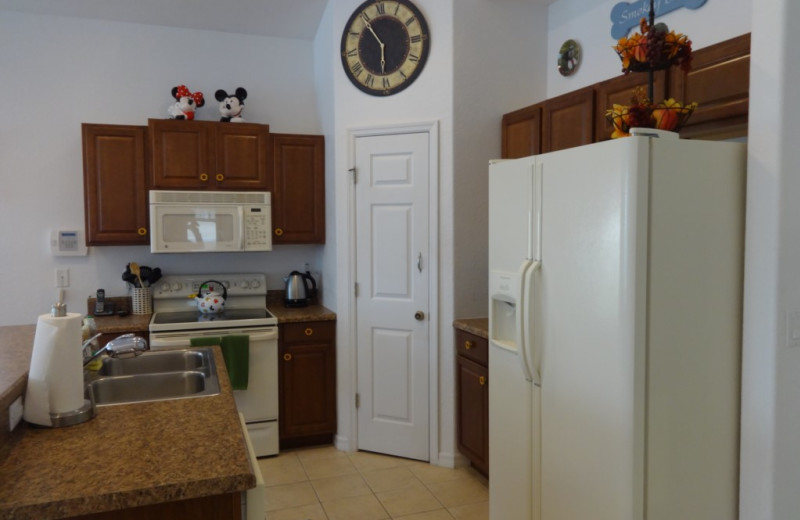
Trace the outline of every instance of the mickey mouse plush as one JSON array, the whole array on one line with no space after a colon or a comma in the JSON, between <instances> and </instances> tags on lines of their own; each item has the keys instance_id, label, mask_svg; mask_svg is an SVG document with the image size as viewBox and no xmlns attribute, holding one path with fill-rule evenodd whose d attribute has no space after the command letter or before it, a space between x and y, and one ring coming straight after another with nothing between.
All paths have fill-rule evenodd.
<instances>
[{"instance_id":1,"label":"mickey mouse plush","mask_svg":"<svg viewBox=\"0 0 800 520\"><path fill-rule=\"evenodd\" d=\"M180 85L172 88L172 95L177 101L168 107L168 113L171 119L178 119L193 120L195 115L195 110L200 107L204 106L205 102L202 92L190 92L188 88L184 85Z\"/></svg>"},{"instance_id":2,"label":"mickey mouse plush","mask_svg":"<svg viewBox=\"0 0 800 520\"><path fill-rule=\"evenodd\" d=\"M215 92L215 99L220 102L219 109L221 116L220 122L243 122L244 120L241 115L244 105L244 100L247 96L247 90L239 86L233 94L229 94L224 90L220 89Z\"/></svg>"}]
</instances>

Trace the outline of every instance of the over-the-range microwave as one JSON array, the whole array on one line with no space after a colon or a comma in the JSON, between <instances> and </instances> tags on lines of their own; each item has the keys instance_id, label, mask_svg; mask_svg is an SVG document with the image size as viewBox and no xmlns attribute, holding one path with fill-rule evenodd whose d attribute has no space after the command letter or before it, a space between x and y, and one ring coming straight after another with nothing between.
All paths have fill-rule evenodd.
<instances>
[{"instance_id":1,"label":"over-the-range microwave","mask_svg":"<svg viewBox=\"0 0 800 520\"><path fill-rule=\"evenodd\" d=\"M270 251L272 247L271 222L271 198L269 192L191 191L150 190L149 195L149 209L152 253L228 252L247 251Z\"/></svg>"}]
</instances>

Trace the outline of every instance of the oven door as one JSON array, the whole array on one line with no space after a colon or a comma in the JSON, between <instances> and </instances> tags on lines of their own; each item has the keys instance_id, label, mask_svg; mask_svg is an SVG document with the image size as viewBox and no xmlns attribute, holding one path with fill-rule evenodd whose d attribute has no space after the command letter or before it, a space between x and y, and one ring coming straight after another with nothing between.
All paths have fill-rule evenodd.
<instances>
[{"instance_id":1,"label":"oven door","mask_svg":"<svg viewBox=\"0 0 800 520\"><path fill-rule=\"evenodd\" d=\"M277 454L279 441L278 419L279 411L278 388L278 327L254 327L256 328L149 333L150 349L155 350L173 348L190 348L191 338L206 337L220 337L233 334L249 336L249 373L247 390L233 390L238 411L244 415L252 442L258 457Z\"/></svg>"},{"instance_id":2,"label":"oven door","mask_svg":"<svg viewBox=\"0 0 800 520\"><path fill-rule=\"evenodd\" d=\"M151 237L151 253L177 253L222 251L220 252L240 251L244 249L243 238L243 208L237 205L185 205L151 204L150 209Z\"/></svg>"}]
</instances>

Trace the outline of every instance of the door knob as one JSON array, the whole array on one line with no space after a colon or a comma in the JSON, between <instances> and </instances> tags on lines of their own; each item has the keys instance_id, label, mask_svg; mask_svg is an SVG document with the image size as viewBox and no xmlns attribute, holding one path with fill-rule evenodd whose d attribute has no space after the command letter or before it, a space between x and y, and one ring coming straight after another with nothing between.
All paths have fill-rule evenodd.
<instances>
[{"instance_id":1,"label":"door knob","mask_svg":"<svg viewBox=\"0 0 800 520\"><path fill-rule=\"evenodd\" d=\"M418 311L414 314L414 318L418 321L422 321L424 319L425 315L423 311Z\"/></svg>"}]
</instances>

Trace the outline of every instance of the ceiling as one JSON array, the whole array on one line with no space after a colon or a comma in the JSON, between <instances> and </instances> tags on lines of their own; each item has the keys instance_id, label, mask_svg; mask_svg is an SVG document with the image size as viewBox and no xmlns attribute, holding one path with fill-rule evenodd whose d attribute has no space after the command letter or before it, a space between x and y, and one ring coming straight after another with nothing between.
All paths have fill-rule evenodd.
<instances>
[{"instance_id":1,"label":"ceiling","mask_svg":"<svg viewBox=\"0 0 800 520\"><path fill-rule=\"evenodd\" d=\"M0 0L0 8L27 13L64 16L195 29L211 30L283 38L313 40L328 0L99 0ZM500 3L531 2L545 6L557 0L487 0Z\"/></svg>"}]
</instances>

